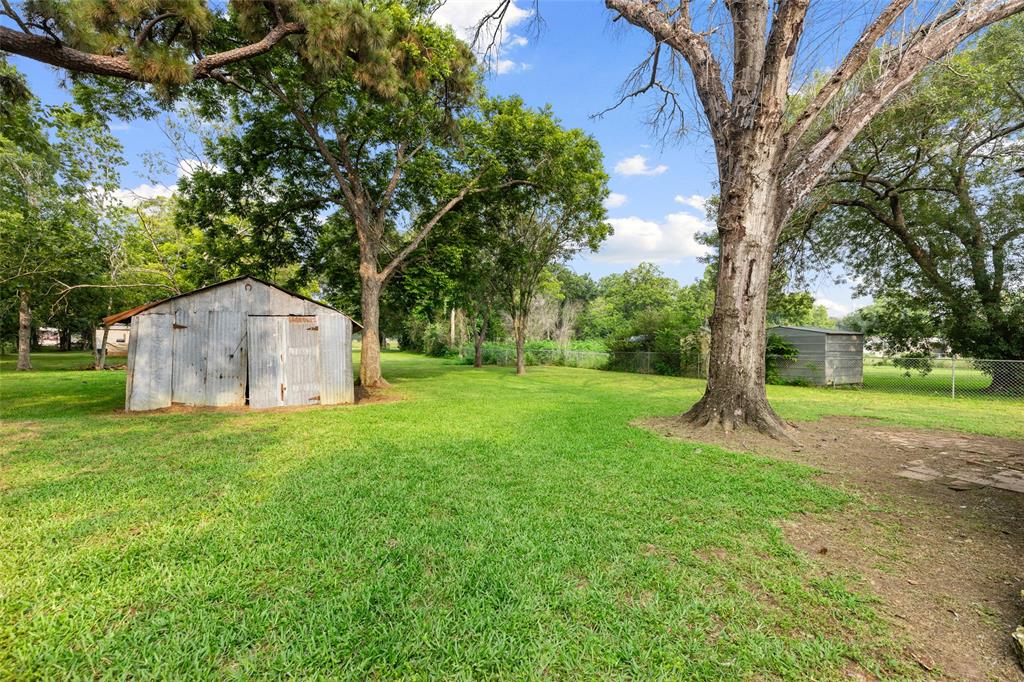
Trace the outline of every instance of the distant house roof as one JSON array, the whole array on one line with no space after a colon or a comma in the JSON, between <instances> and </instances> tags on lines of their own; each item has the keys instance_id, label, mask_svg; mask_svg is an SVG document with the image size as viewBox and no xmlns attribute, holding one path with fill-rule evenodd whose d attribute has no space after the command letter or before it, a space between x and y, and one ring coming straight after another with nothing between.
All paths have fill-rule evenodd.
<instances>
[{"instance_id":1,"label":"distant house roof","mask_svg":"<svg viewBox=\"0 0 1024 682\"><path fill-rule=\"evenodd\" d=\"M836 335L862 335L861 332L847 330L835 328L827 328L803 326L781 325L774 325L769 328L772 329L789 329L812 332Z\"/></svg>"},{"instance_id":2,"label":"distant house roof","mask_svg":"<svg viewBox=\"0 0 1024 682\"><path fill-rule=\"evenodd\" d=\"M128 319L154 307L173 300L185 297L204 291L242 280L249 279L278 290L288 295L296 297L345 315L342 311L324 303L285 289L275 284L247 275L243 275L193 290L141 305L103 318L104 324L111 325ZM364 327L353 319L353 331L361 331Z\"/></svg>"}]
</instances>

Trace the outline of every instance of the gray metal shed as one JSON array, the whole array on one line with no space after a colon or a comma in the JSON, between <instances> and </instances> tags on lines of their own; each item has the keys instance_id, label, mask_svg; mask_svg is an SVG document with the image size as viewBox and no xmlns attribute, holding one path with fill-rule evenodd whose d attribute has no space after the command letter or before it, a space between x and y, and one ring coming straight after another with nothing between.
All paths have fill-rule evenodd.
<instances>
[{"instance_id":1,"label":"gray metal shed","mask_svg":"<svg viewBox=\"0 0 1024 682\"><path fill-rule=\"evenodd\" d=\"M153 410L173 405L266 407L353 403L352 332L362 328L336 309L252 277L243 276L128 310L103 319L106 324L132 319L127 364L126 411Z\"/></svg>"},{"instance_id":2,"label":"gray metal shed","mask_svg":"<svg viewBox=\"0 0 1024 682\"><path fill-rule=\"evenodd\" d=\"M861 384L863 380L863 357L864 337L861 333L837 329L791 326L778 326L769 328L768 332L780 336L798 349L799 355L795 360L778 362L778 372L782 377L792 379L804 379L816 385L828 385Z\"/></svg>"}]
</instances>

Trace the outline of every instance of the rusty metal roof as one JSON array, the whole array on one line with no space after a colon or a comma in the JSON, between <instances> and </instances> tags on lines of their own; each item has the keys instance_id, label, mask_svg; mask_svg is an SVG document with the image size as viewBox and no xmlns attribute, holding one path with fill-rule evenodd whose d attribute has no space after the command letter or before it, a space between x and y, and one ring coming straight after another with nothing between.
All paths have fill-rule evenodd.
<instances>
[{"instance_id":1,"label":"rusty metal roof","mask_svg":"<svg viewBox=\"0 0 1024 682\"><path fill-rule=\"evenodd\" d=\"M210 285L155 301L144 304L103 318L103 324L110 325L123 321L154 307L173 300L186 297L196 293L208 290L242 280L249 279L278 290L286 294L312 303L344 315L352 321L354 331L362 331L363 326L343 312L329 305L322 302L285 289L277 285L250 275L243 275Z\"/></svg>"}]
</instances>

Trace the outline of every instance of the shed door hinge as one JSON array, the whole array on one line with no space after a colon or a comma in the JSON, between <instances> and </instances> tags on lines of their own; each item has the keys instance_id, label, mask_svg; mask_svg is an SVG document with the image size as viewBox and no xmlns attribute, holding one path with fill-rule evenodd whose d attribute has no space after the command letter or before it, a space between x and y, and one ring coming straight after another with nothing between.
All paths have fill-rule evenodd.
<instances>
[{"instance_id":1,"label":"shed door hinge","mask_svg":"<svg viewBox=\"0 0 1024 682\"><path fill-rule=\"evenodd\" d=\"M174 323L172 326L173 329L188 329L187 325L177 324L179 323Z\"/></svg>"}]
</instances>

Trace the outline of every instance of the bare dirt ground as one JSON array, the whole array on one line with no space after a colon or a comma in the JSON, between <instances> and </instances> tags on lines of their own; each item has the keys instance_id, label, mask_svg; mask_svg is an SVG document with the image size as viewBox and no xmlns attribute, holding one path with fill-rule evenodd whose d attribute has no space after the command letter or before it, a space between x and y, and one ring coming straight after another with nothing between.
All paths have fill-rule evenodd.
<instances>
[{"instance_id":1,"label":"bare dirt ground","mask_svg":"<svg viewBox=\"0 0 1024 682\"><path fill-rule=\"evenodd\" d=\"M838 512L810 514L783 522L784 535L823 572L861 576L864 589L880 597L879 611L907 641L907 654L925 670L942 678L958 680L1024 680L1024 671L1015 658L1009 634L1024 616L1024 441L953 432L895 427L876 420L834 417L796 424L800 447L756 434L708 434L694 431L674 418L651 419L638 424L662 434L811 465L821 470L821 482L849 491L863 501Z\"/></svg>"}]
</instances>

